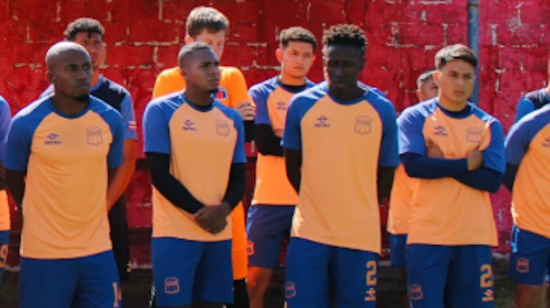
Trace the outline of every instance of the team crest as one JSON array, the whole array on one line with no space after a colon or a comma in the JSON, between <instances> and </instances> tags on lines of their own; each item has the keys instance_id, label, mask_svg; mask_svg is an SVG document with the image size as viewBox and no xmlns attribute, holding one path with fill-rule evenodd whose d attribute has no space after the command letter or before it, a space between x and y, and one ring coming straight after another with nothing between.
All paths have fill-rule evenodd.
<instances>
[{"instance_id":1,"label":"team crest","mask_svg":"<svg viewBox=\"0 0 550 308\"><path fill-rule=\"evenodd\" d=\"M529 272L530 271L529 264L529 260L528 260L524 258L519 258L516 262L516 270L520 273L524 274Z\"/></svg>"},{"instance_id":2,"label":"team crest","mask_svg":"<svg viewBox=\"0 0 550 308\"><path fill-rule=\"evenodd\" d=\"M467 136L466 138L468 142L477 143L478 143L481 141L482 135L483 132L481 128L472 127L467 130Z\"/></svg>"},{"instance_id":3,"label":"team crest","mask_svg":"<svg viewBox=\"0 0 550 308\"><path fill-rule=\"evenodd\" d=\"M422 299L423 297L423 293L421 285L417 284L412 284L410 287L409 291L411 300L418 301Z\"/></svg>"},{"instance_id":4,"label":"team crest","mask_svg":"<svg viewBox=\"0 0 550 308\"><path fill-rule=\"evenodd\" d=\"M179 293L180 291L179 279L175 277L167 277L164 282L165 284L165 293L168 294L173 295Z\"/></svg>"},{"instance_id":5,"label":"team crest","mask_svg":"<svg viewBox=\"0 0 550 308\"><path fill-rule=\"evenodd\" d=\"M356 117L355 130L355 132L361 135L366 135L371 133L371 118L367 116L363 115Z\"/></svg>"},{"instance_id":6,"label":"team crest","mask_svg":"<svg viewBox=\"0 0 550 308\"><path fill-rule=\"evenodd\" d=\"M254 255L255 252L254 247L254 242L253 242L250 240L248 240L247 251L247 255L250 256Z\"/></svg>"},{"instance_id":7,"label":"team crest","mask_svg":"<svg viewBox=\"0 0 550 308\"><path fill-rule=\"evenodd\" d=\"M544 147L550 147L550 136L548 139L547 137L542 145Z\"/></svg>"},{"instance_id":8,"label":"team crest","mask_svg":"<svg viewBox=\"0 0 550 308\"><path fill-rule=\"evenodd\" d=\"M371 288L367 291L366 292L365 301L376 301L376 292L375 288Z\"/></svg>"},{"instance_id":9,"label":"team crest","mask_svg":"<svg viewBox=\"0 0 550 308\"><path fill-rule=\"evenodd\" d=\"M285 285L285 295L286 299L290 299L295 297L297 293L296 290L295 283L293 282L287 282Z\"/></svg>"},{"instance_id":10,"label":"team crest","mask_svg":"<svg viewBox=\"0 0 550 308\"><path fill-rule=\"evenodd\" d=\"M218 87L218 90L216 94L216 99L222 101L227 99L228 97L227 91L225 87Z\"/></svg>"},{"instance_id":11,"label":"team crest","mask_svg":"<svg viewBox=\"0 0 550 308\"><path fill-rule=\"evenodd\" d=\"M226 137L227 136L230 134L230 129L229 124L227 121L223 120L217 120L216 123L217 130L216 130L218 135Z\"/></svg>"},{"instance_id":12,"label":"team crest","mask_svg":"<svg viewBox=\"0 0 550 308\"><path fill-rule=\"evenodd\" d=\"M87 143L91 145L97 146L103 143L103 137L102 132L100 127L96 126L91 126L87 128Z\"/></svg>"}]
</instances>

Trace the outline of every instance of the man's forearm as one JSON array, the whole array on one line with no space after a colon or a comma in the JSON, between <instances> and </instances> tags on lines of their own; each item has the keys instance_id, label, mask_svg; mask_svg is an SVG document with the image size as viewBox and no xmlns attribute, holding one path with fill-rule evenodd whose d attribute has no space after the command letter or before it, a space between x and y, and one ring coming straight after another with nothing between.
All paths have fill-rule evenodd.
<instances>
[{"instance_id":1,"label":"man's forearm","mask_svg":"<svg viewBox=\"0 0 550 308\"><path fill-rule=\"evenodd\" d=\"M6 170L6 177L7 187L13 199L18 207L21 208L26 186L25 179L25 173L18 171Z\"/></svg>"},{"instance_id":2,"label":"man's forearm","mask_svg":"<svg viewBox=\"0 0 550 308\"><path fill-rule=\"evenodd\" d=\"M130 182L135 171L136 159L137 157L135 148L137 147L137 142L133 140L125 142L124 151L123 163L119 166L117 171L110 180L107 195L107 205L109 210L113 207L115 203L119 200L126 190ZM130 141L133 144L129 144Z\"/></svg>"}]
</instances>

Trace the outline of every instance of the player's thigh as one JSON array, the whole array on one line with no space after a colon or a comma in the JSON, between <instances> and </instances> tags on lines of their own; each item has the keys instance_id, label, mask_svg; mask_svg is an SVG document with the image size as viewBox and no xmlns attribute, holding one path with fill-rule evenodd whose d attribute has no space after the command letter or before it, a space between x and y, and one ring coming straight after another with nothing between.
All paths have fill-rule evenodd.
<instances>
[{"instance_id":1,"label":"player's thigh","mask_svg":"<svg viewBox=\"0 0 550 308\"><path fill-rule=\"evenodd\" d=\"M205 243L205 248L201 259L198 265L195 277L195 282L193 286L193 302L229 303L233 303L233 277L231 259L231 240L213 242Z\"/></svg>"},{"instance_id":2,"label":"player's thigh","mask_svg":"<svg viewBox=\"0 0 550 308\"><path fill-rule=\"evenodd\" d=\"M72 308L73 297L77 289L78 266L75 259L57 260L47 260L39 259L21 258L19 303L19 308L41 308L45 307L68 308Z\"/></svg>"},{"instance_id":3,"label":"player's thigh","mask_svg":"<svg viewBox=\"0 0 550 308\"><path fill-rule=\"evenodd\" d=\"M238 280L245 279L248 274L248 266L247 245L246 232L244 208L241 202L233 211L231 215L232 223L232 252L233 280Z\"/></svg>"},{"instance_id":4,"label":"player's thigh","mask_svg":"<svg viewBox=\"0 0 550 308\"><path fill-rule=\"evenodd\" d=\"M519 308L543 307L544 300L545 296L545 290L546 286L540 285L532 285L516 284L516 291L515 289L516 297L516 307Z\"/></svg>"},{"instance_id":5,"label":"player's thigh","mask_svg":"<svg viewBox=\"0 0 550 308\"><path fill-rule=\"evenodd\" d=\"M406 267L406 262L405 260L407 236L406 234L397 234L399 235L390 234L390 248L391 256L390 254L391 264L393 267L404 268Z\"/></svg>"},{"instance_id":6,"label":"player's thigh","mask_svg":"<svg viewBox=\"0 0 550 308\"><path fill-rule=\"evenodd\" d=\"M447 282L449 268L451 256L451 248L447 246L413 244L407 246L406 256L408 292L412 308L445 308L444 300L445 294L445 286Z\"/></svg>"},{"instance_id":7,"label":"player's thigh","mask_svg":"<svg viewBox=\"0 0 550 308\"><path fill-rule=\"evenodd\" d=\"M0 231L0 286L2 285L1 284L7 262L9 247L9 231Z\"/></svg>"},{"instance_id":8,"label":"player's thigh","mask_svg":"<svg viewBox=\"0 0 550 308\"><path fill-rule=\"evenodd\" d=\"M330 264L331 272L331 285L334 285L337 307L340 308L372 308L376 307L377 291L378 263L379 256L372 252L337 247L334 251Z\"/></svg>"},{"instance_id":9,"label":"player's thigh","mask_svg":"<svg viewBox=\"0 0 550 308\"><path fill-rule=\"evenodd\" d=\"M286 264L286 271L285 294L288 308L309 308L311 307L326 308L330 307L329 285L330 281L329 271L330 259L332 247L330 246L299 238L292 238L289 245Z\"/></svg>"},{"instance_id":10,"label":"player's thigh","mask_svg":"<svg viewBox=\"0 0 550 308\"><path fill-rule=\"evenodd\" d=\"M469 246L459 246L453 248L453 254L451 264L447 294L447 302L448 308L460 308L464 307L479 308L487 308L494 307L494 280L492 266L492 252L490 246L478 245L473 245Z\"/></svg>"},{"instance_id":11,"label":"player's thigh","mask_svg":"<svg viewBox=\"0 0 550 308\"><path fill-rule=\"evenodd\" d=\"M509 265L509 275L512 280L518 284L533 285L540 285L544 284L544 280L550 263L550 239L541 236L518 228L514 225L512 232L512 238L511 251Z\"/></svg>"},{"instance_id":12,"label":"player's thigh","mask_svg":"<svg viewBox=\"0 0 550 308\"><path fill-rule=\"evenodd\" d=\"M281 206L255 205L249 209L249 218L247 226L249 266L256 267L273 269L277 267L278 259L281 249L283 241L290 231L291 223L295 206Z\"/></svg>"},{"instance_id":13,"label":"player's thigh","mask_svg":"<svg viewBox=\"0 0 550 308\"><path fill-rule=\"evenodd\" d=\"M193 299L193 289L196 274L205 246L204 242L191 241L180 239L163 237L165 238L152 238L152 255L153 277L155 289L156 303L156 307L175 307L186 306L192 303Z\"/></svg>"}]
</instances>

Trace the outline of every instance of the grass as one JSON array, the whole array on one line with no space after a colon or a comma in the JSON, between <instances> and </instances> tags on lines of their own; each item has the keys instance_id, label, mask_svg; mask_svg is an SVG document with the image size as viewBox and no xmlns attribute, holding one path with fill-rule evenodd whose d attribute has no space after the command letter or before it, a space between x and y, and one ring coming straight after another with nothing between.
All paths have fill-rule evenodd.
<instances>
[{"instance_id":1,"label":"grass","mask_svg":"<svg viewBox=\"0 0 550 308\"><path fill-rule=\"evenodd\" d=\"M404 297L406 293L404 283L401 278L400 272L394 268L382 267L379 274L379 283L378 302L377 307L382 308L394 308L405 307L404 301ZM151 283L151 272L146 270L137 270L132 273L131 281L123 283L123 307L128 308L146 308L148 304L149 295ZM506 265L504 261L496 261L494 265L495 277L496 308L512 308L514 295L513 285L506 276ZM13 272L6 272L0 294L0 307L5 308L17 308L18 288L17 290L18 278L18 274ZM266 308L283 308L283 291L282 287L283 275L283 270L278 270L275 275L267 295Z\"/></svg>"}]
</instances>

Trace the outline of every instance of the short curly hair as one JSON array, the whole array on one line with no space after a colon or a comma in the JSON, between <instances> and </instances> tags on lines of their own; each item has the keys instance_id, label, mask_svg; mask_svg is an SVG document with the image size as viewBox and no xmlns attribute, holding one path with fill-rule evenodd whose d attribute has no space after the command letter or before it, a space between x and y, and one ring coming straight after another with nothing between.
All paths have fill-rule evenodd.
<instances>
[{"instance_id":1,"label":"short curly hair","mask_svg":"<svg viewBox=\"0 0 550 308\"><path fill-rule=\"evenodd\" d=\"M312 44L314 51L317 47L317 41L315 37L312 32L304 28L300 27L291 27L281 31L279 38L281 47L283 48L287 47L290 42L302 42Z\"/></svg>"},{"instance_id":2,"label":"short curly hair","mask_svg":"<svg viewBox=\"0 0 550 308\"><path fill-rule=\"evenodd\" d=\"M365 33L359 26L348 24L340 24L331 27L324 31L323 38L323 45L326 46L342 45L355 47L360 49L364 52L368 44L367 37L366 39Z\"/></svg>"},{"instance_id":3,"label":"short curly hair","mask_svg":"<svg viewBox=\"0 0 550 308\"><path fill-rule=\"evenodd\" d=\"M69 24L64 32L64 36L66 40L73 41L78 33L85 32L89 34L96 33L100 34L103 39L105 32L104 28L98 20L90 18L79 18Z\"/></svg>"}]
</instances>

